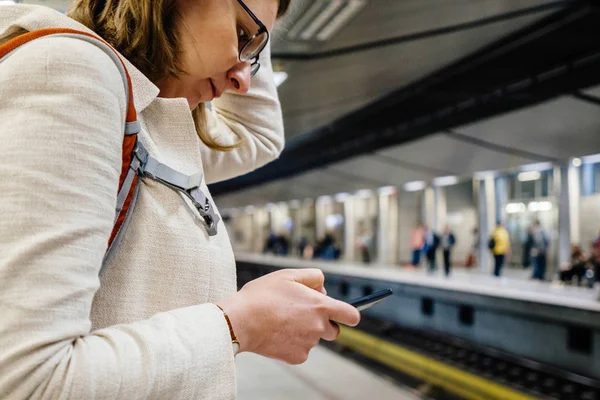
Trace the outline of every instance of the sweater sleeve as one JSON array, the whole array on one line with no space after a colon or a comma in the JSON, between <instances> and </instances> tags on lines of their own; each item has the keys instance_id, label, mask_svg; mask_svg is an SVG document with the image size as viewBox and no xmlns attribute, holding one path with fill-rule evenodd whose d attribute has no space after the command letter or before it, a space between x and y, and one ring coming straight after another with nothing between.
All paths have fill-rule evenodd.
<instances>
[{"instance_id":1,"label":"sweater sleeve","mask_svg":"<svg viewBox=\"0 0 600 400\"><path fill-rule=\"evenodd\" d=\"M252 85L248 93L243 95L227 92L220 98L213 101L212 106L208 111L208 124L210 132L220 143L229 144L239 142L239 146L233 150L225 152L210 149L202 143L201 152L206 179L209 184L229 179L252 171L277 158L283 149L284 145L284 133L282 113L274 79L272 65L270 59L270 49L268 45L261 54L261 68L256 76L252 78Z\"/></svg>"},{"instance_id":2,"label":"sweater sleeve","mask_svg":"<svg viewBox=\"0 0 600 400\"><path fill-rule=\"evenodd\" d=\"M0 249L0 398L7 399L231 399L235 397L235 371L229 332L221 312L212 304L193 306L158 314L146 320L91 331L90 313L93 297L100 285L98 275L114 219L125 109L125 91L116 66L99 48L80 40L69 38L48 38L27 44L0 63Z\"/></svg>"}]
</instances>

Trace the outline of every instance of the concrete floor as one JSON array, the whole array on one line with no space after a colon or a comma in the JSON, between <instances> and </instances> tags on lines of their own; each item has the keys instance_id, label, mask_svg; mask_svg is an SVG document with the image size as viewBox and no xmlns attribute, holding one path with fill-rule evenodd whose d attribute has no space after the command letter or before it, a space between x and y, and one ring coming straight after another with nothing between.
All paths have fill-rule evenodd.
<instances>
[{"instance_id":1,"label":"concrete floor","mask_svg":"<svg viewBox=\"0 0 600 400\"><path fill-rule=\"evenodd\" d=\"M413 400L419 398L407 389L398 386L389 380L379 376L361 367L357 364L321 347L313 349L307 362L298 366L292 366L252 354L239 354L236 359L238 379L238 400L391 400Z\"/></svg>"}]
</instances>

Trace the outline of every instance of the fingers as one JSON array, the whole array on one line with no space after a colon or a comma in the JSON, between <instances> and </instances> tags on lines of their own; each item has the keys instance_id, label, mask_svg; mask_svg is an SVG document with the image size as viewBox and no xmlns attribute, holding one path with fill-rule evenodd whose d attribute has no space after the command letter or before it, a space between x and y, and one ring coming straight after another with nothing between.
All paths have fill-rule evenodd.
<instances>
[{"instance_id":1,"label":"fingers","mask_svg":"<svg viewBox=\"0 0 600 400\"><path fill-rule=\"evenodd\" d=\"M325 278L323 272L318 269L301 269L292 271L292 276L294 281L321 292L323 287Z\"/></svg>"},{"instance_id":2,"label":"fingers","mask_svg":"<svg viewBox=\"0 0 600 400\"><path fill-rule=\"evenodd\" d=\"M323 339L327 341L333 341L337 339L340 333L340 329L337 323L329 321L328 326L327 326L323 335L322 336Z\"/></svg>"},{"instance_id":3,"label":"fingers","mask_svg":"<svg viewBox=\"0 0 600 400\"><path fill-rule=\"evenodd\" d=\"M349 326L356 326L360 321L360 314L358 310L353 306L341 301L330 298L328 298L328 302L329 318L332 321Z\"/></svg>"}]
</instances>

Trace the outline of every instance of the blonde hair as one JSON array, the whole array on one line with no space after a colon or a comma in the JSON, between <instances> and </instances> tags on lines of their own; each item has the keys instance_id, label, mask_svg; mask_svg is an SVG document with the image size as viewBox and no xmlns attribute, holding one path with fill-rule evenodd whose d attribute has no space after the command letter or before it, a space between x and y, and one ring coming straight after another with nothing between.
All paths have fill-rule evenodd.
<instances>
[{"instance_id":1,"label":"blonde hair","mask_svg":"<svg viewBox=\"0 0 600 400\"><path fill-rule=\"evenodd\" d=\"M176 0L76 0L72 9L68 15L97 33L125 57L149 79L154 82L169 77L175 77L185 74L180 57L180 40L177 27L178 19ZM208 130L205 105L201 104L192 112L198 136L207 146L215 150L226 151L233 149L239 144L223 145L219 143L209 134ZM278 18L282 16L289 6L290 0L279 0Z\"/></svg>"}]
</instances>

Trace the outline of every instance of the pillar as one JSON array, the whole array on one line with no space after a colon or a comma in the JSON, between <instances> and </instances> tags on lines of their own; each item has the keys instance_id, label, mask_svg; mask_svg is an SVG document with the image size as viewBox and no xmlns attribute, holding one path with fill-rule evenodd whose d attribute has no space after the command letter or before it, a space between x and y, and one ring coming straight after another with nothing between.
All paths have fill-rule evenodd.
<instances>
[{"instance_id":1,"label":"pillar","mask_svg":"<svg viewBox=\"0 0 600 400\"><path fill-rule=\"evenodd\" d=\"M495 219L494 223L498 221L506 222L506 214L505 207L508 201L508 179L505 177L499 177L495 179Z\"/></svg>"},{"instance_id":2,"label":"pillar","mask_svg":"<svg viewBox=\"0 0 600 400\"><path fill-rule=\"evenodd\" d=\"M436 232L441 232L447 220L447 206L446 193L445 188L437 186L434 189L434 209L435 213L433 226Z\"/></svg>"},{"instance_id":3,"label":"pillar","mask_svg":"<svg viewBox=\"0 0 600 400\"><path fill-rule=\"evenodd\" d=\"M429 227L435 228L436 221L435 220L436 216L435 207L435 190L431 187L427 187L422 194L421 204L422 220L423 224Z\"/></svg>"},{"instance_id":4,"label":"pillar","mask_svg":"<svg viewBox=\"0 0 600 400\"><path fill-rule=\"evenodd\" d=\"M585 196L589 196L593 194L595 189L594 186L594 163L584 163L581 168L582 180L583 187L582 188L582 194Z\"/></svg>"},{"instance_id":5,"label":"pillar","mask_svg":"<svg viewBox=\"0 0 600 400\"><path fill-rule=\"evenodd\" d=\"M570 224L571 243L576 244L581 244L580 215L580 200L581 196L580 181L580 168L574 166L571 161L569 165L569 173L568 177L569 181L569 202Z\"/></svg>"},{"instance_id":6,"label":"pillar","mask_svg":"<svg viewBox=\"0 0 600 400\"><path fill-rule=\"evenodd\" d=\"M495 178L491 175L477 181L478 191L478 206L479 228L479 259L480 269L486 273L491 273L492 265L492 261L490 251L488 247L488 243L490 236L494 229L496 224L495 187Z\"/></svg>"},{"instance_id":7,"label":"pillar","mask_svg":"<svg viewBox=\"0 0 600 400\"><path fill-rule=\"evenodd\" d=\"M315 240L318 241L324 238L326 232L326 228L325 221L329 211L330 205L333 200L330 196L322 196L317 199L315 203L315 220L316 236Z\"/></svg>"},{"instance_id":8,"label":"pillar","mask_svg":"<svg viewBox=\"0 0 600 400\"><path fill-rule=\"evenodd\" d=\"M579 174L577 167L574 167L571 160L555 167L555 187L557 188L558 212L558 266L566 265L570 263L571 248L572 244L580 242L579 221L579 205L580 201ZM557 271L556 266L550 265L548 267L547 277L553 278Z\"/></svg>"},{"instance_id":9,"label":"pillar","mask_svg":"<svg viewBox=\"0 0 600 400\"><path fill-rule=\"evenodd\" d=\"M379 205L378 208L377 221L378 231L376 237L376 250L377 260L378 264L393 265L397 264L398 249L398 215L399 209L398 197L396 193L379 193L378 198Z\"/></svg>"},{"instance_id":10,"label":"pillar","mask_svg":"<svg viewBox=\"0 0 600 400\"><path fill-rule=\"evenodd\" d=\"M348 196L343 201L344 230L344 250L343 257L346 262L355 262L355 253L356 227L355 204L355 200L352 196Z\"/></svg>"},{"instance_id":11,"label":"pillar","mask_svg":"<svg viewBox=\"0 0 600 400\"><path fill-rule=\"evenodd\" d=\"M426 188L423 193L422 208L422 220L424 224L434 229L434 231L439 232L442 230L443 226L446 222L447 216L447 208L446 193L444 187L435 186Z\"/></svg>"}]
</instances>

